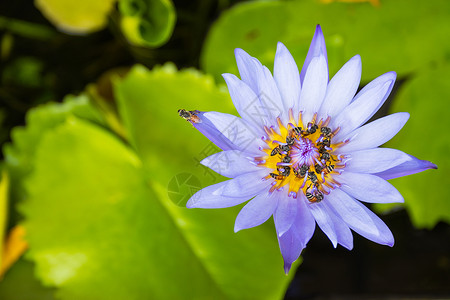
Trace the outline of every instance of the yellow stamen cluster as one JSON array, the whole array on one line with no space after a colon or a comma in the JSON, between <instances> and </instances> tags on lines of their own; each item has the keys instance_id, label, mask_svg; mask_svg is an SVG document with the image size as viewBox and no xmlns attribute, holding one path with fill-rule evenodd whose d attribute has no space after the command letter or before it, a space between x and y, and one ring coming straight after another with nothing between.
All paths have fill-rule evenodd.
<instances>
[{"instance_id":1,"label":"yellow stamen cluster","mask_svg":"<svg viewBox=\"0 0 450 300\"><path fill-rule=\"evenodd\" d=\"M344 166L340 156L334 154L334 150L342 145L343 143L332 144L332 138L339 130L339 128L333 131L328 126L330 118L317 122L317 113L310 122L306 124L302 121L302 116L300 112L297 120L295 120L291 109L289 112L289 123L284 125L279 117L277 120L278 128L264 128L267 136L265 140L269 148L263 149L266 155L256 159L260 166L263 166L271 170L265 178L269 180L275 180L269 192L289 186L288 195L295 197L301 190L310 202L320 202L329 191L340 184L333 179L333 174L337 174Z\"/></svg>"}]
</instances>

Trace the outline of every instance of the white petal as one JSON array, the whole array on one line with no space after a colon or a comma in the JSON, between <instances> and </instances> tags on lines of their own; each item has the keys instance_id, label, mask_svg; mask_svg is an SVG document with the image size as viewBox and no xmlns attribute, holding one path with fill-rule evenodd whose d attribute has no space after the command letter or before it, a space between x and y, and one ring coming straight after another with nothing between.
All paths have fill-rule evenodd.
<instances>
[{"instance_id":1,"label":"white petal","mask_svg":"<svg viewBox=\"0 0 450 300\"><path fill-rule=\"evenodd\" d=\"M336 177L336 180L342 183L341 189L353 197L365 202L374 203L389 203L404 202L402 195L387 181L377 176L369 174L355 173L345 171L340 175Z\"/></svg>"},{"instance_id":2,"label":"white petal","mask_svg":"<svg viewBox=\"0 0 450 300\"><path fill-rule=\"evenodd\" d=\"M301 91L300 95L299 110L303 112L302 118L306 125L313 117L314 113L318 112L326 93L328 81L328 68L325 56L320 56L312 59L306 72Z\"/></svg>"},{"instance_id":3,"label":"white petal","mask_svg":"<svg viewBox=\"0 0 450 300\"><path fill-rule=\"evenodd\" d=\"M359 55L356 55L347 62L335 75L331 80L328 85L325 98L319 110L319 116L325 120L329 115L332 118L341 112L352 100L358 88L361 77L361 59Z\"/></svg>"},{"instance_id":4,"label":"white petal","mask_svg":"<svg viewBox=\"0 0 450 300\"><path fill-rule=\"evenodd\" d=\"M261 103L259 98L255 92L245 83L232 74L222 74L227 84L230 95L234 105L240 116L248 122L252 124L257 128L261 128L265 125L269 124L270 117L264 107Z\"/></svg>"},{"instance_id":5,"label":"white petal","mask_svg":"<svg viewBox=\"0 0 450 300\"><path fill-rule=\"evenodd\" d=\"M304 194L300 193L297 199L298 208L297 212L297 216L293 225L297 230L299 238L301 238L305 246L312 236L314 232L315 228L315 220L308 207L309 203Z\"/></svg>"},{"instance_id":6,"label":"white petal","mask_svg":"<svg viewBox=\"0 0 450 300\"><path fill-rule=\"evenodd\" d=\"M389 72L382 75L375 79L367 85L358 93L354 99L336 118L332 120L330 125L335 128L342 127L335 137L338 141L344 136L351 132L367 121L381 106L387 98L391 91L394 85L396 75L395 72Z\"/></svg>"},{"instance_id":7,"label":"white petal","mask_svg":"<svg viewBox=\"0 0 450 300\"><path fill-rule=\"evenodd\" d=\"M333 201L332 197L328 197L329 201L323 201L324 206L328 207L327 208L327 212L333 222L334 226L334 230L337 238L337 242L341 245L349 250L353 250L353 236L351 231L348 226L334 211L330 206L328 202Z\"/></svg>"},{"instance_id":8,"label":"white petal","mask_svg":"<svg viewBox=\"0 0 450 300\"><path fill-rule=\"evenodd\" d=\"M237 232L241 230L257 226L267 221L274 212L278 204L279 198L282 193L276 192L270 194L267 192L257 196L247 204L243 208L239 213L236 219L234 231Z\"/></svg>"},{"instance_id":9,"label":"white petal","mask_svg":"<svg viewBox=\"0 0 450 300\"><path fill-rule=\"evenodd\" d=\"M229 181L225 181L207 187L202 189L194 194L188 201L186 205L187 208L224 208L234 206L242 203L246 201L252 197L225 197L221 195L223 189L228 182Z\"/></svg>"},{"instance_id":10,"label":"white petal","mask_svg":"<svg viewBox=\"0 0 450 300\"><path fill-rule=\"evenodd\" d=\"M387 148L374 148L376 149L358 150L360 151L351 152L350 156L350 160L346 162L345 171L355 172L360 173L376 173L384 171L393 167L401 164L412 159L407 154L399 150Z\"/></svg>"},{"instance_id":11,"label":"white petal","mask_svg":"<svg viewBox=\"0 0 450 300\"><path fill-rule=\"evenodd\" d=\"M249 94L242 85L237 82L238 78L231 74L223 74L224 78L227 83L234 104L240 115L245 119L256 124L269 126L275 124L275 118L279 116L284 110L282 99L277 86L269 70L256 59L247 54L244 50L240 49L235 50L236 59L242 82L249 87L253 94ZM255 100L258 98L259 102Z\"/></svg>"},{"instance_id":12,"label":"white petal","mask_svg":"<svg viewBox=\"0 0 450 300\"><path fill-rule=\"evenodd\" d=\"M325 233L332 243L335 248L337 247L338 241L334 223L332 219L327 211L328 211L327 207L321 202L317 203L309 203L308 206L309 209L321 230Z\"/></svg>"},{"instance_id":13,"label":"white petal","mask_svg":"<svg viewBox=\"0 0 450 300\"><path fill-rule=\"evenodd\" d=\"M222 195L228 197L252 197L264 190L268 190L271 184L271 180L262 180L267 174L267 170L257 170L259 171L248 173L242 174L228 181L222 192Z\"/></svg>"},{"instance_id":14,"label":"white petal","mask_svg":"<svg viewBox=\"0 0 450 300\"><path fill-rule=\"evenodd\" d=\"M398 133L407 121L409 117L409 114L405 112L401 112L393 114L381 118L367 124L355 130L341 139L345 140L349 138L349 142L336 150L336 153L352 152L353 151L378 147L388 141Z\"/></svg>"},{"instance_id":15,"label":"white petal","mask_svg":"<svg viewBox=\"0 0 450 300\"><path fill-rule=\"evenodd\" d=\"M324 57L326 62L327 62L327 54L324 36L321 29L320 25L317 25L316 28L313 38L302 68L300 76L302 87L303 85L307 70L313 58L321 56ZM327 80L328 82L328 77Z\"/></svg>"},{"instance_id":16,"label":"white petal","mask_svg":"<svg viewBox=\"0 0 450 300\"><path fill-rule=\"evenodd\" d=\"M256 75L260 68L260 64L258 60L254 58L243 50L238 48L235 51L235 55L238 68L242 81L248 85L253 91L256 94L258 90L257 87L257 80Z\"/></svg>"},{"instance_id":17,"label":"white petal","mask_svg":"<svg viewBox=\"0 0 450 300\"><path fill-rule=\"evenodd\" d=\"M276 118L282 114L284 110L282 99L277 86L270 72L267 67L263 66L262 71L257 74L258 78L258 95L260 102L261 107L261 111L266 111L267 117L268 125L276 125Z\"/></svg>"},{"instance_id":18,"label":"white petal","mask_svg":"<svg viewBox=\"0 0 450 300\"><path fill-rule=\"evenodd\" d=\"M221 175L231 178L233 178L239 175L260 170L260 168L250 162L251 158L248 157L245 153L238 150L229 150L216 153L202 160L200 163L205 166L208 167Z\"/></svg>"},{"instance_id":19,"label":"white petal","mask_svg":"<svg viewBox=\"0 0 450 300\"><path fill-rule=\"evenodd\" d=\"M331 192L335 194L335 199L330 204L338 215L356 232L365 237L377 243L392 246L394 242L392 234L387 226L372 212L362 204L352 198L338 189Z\"/></svg>"},{"instance_id":20,"label":"white petal","mask_svg":"<svg viewBox=\"0 0 450 300\"><path fill-rule=\"evenodd\" d=\"M349 196L345 193L338 189L336 189L331 191L330 196L332 195L332 201L328 202L338 215L348 224L353 228L358 228L363 231L373 234L377 234L378 232L376 227L373 221L357 203L357 201Z\"/></svg>"},{"instance_id":21,"label":"white petal","mask_svg":"<svg viewBox=\"0 0 450 300\"><path fill-rule=\"evenodd\" d=\"M265 147L265 143L261 139L262 135L253 126L241 119L235 116L223 113L215 112L206 112L203 116L228 140L236 147L235 149L245 152L249 152L258 155L262 154L258 147Z\"/></svg>"},{"instance_id":22,"label":"white petal","mask_svg":"<svg viewBox=\"0 0 450 300\"><path fill-rule=\"evenodd\" d=\"M431 162L424 160L417 159L413 156L409 155L410 160L406 162L392 168L376 174L374 174L386 180L396 178L413 174L424 171L428 169L438 169L437 165L436 165Z\"/></svg>"},{"instance_id":23,"label":"white petal","mask_svg":"<svg viewBox=\"0 0 450 300\"><path fill-rule=\"evenodd\" d=\"M312 215L306 205L306 199L303 194L303 198L299 196L297 203L298 206L297 211L297 215L293 224L290 229L280 236L277 233L280 248L284 261L284 268L287 275L293 262L297 260L302 251L306 246L313 234L315 229L315 221Z\"/></svg>"},{"instance_id":24,"label":"white petal","mask_svg":"<svg viewBox=\"0 0 450 300\"><path fill-rule=\"evenodd\" d=\"M290 229L281 236L278 236L278 241L281 253L283 257L284 263L284 269L286 276L291 269L292 263L296 261L305 247L305 243L303 243L303 240L299 238L297 234L297 230L291 227Z\"/></svg>"},{"instance_id":25,"label":"white petal","mask_svg":"<svg viewBox=\"0 0 450 300\"><path fill-rule=\"evenodd\" d=\"M288 110L295 107L295 111L298 111L298 105L300 94L301 87L300 82L300 76L299 71L294 59L286 47L280 42L279 42L277 46L277 51L275 56L274 67L274 79L276 83L282 98L284 104L283 107L284 107L283 122L286 123L288 122Z\"/></svg>"},{"instance_id":26,"label":"white petal","mask_svg":"<svg viewBox=\"0 0 450 300\"><path fill-rule=\"evenodd\" d=\"M221 133L211 121L204 117L205 112L200 112L196 115L200 121L191 122L192 125L213 143L221 149L225 151L230 150L239 149L239 147L233 143Z\"/></svg>"},{"instance_id":27,"label":"white petal","mask_svg":"<svg viewBox=\"0 0 450 300\"><path fill-rule=\"evenodd\" d=\"M357 202L357 205L360 205L361 207L372 220L376 227L378 231L377 235L373 235L367 232L364 232L358 228L354 228L350 226L352 229L361 235L375 242L380 244L385 245L392 247L394 244L394 238L391 231L385 223L376 215L361 203Z\"/></svg>"},{"instance_id":28,"label":"white petal","mask_svg":"<svg viewBox=\"0 0 450 300\"><path fill-rule=\"evenodd\" d=\"M274 215L274 220L277 233L280 236L286 232L292 225L297 215L297 208L298 210L297 200L292 197L288 197L286 192L277 192L283 195L284 193L284 197L280 197L278 205Z\"/></svg>"}]
</instances>

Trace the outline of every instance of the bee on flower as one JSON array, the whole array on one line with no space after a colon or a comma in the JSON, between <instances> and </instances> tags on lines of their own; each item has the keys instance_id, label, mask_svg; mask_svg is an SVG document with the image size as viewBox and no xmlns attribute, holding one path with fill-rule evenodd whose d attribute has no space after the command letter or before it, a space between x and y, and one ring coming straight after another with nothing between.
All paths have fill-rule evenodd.
<instances>
[{"instance_id":1,"label":"bee on flower","mask_svg":"<svg viewBox=\"0 0 450 300\"><path fill-rule=\"evenodd\" d=\"M327 235L335 248L339 244L351 251L353 247L352 230L377 243L393 247L394 241L392 233L382 220L360 202L377 203L403 202L403 196L386 180L438 167L432 163L418 159L399 150L378 147L396 135L410 117L406 112L392 114L365 124L383 104L392 90L396 77L396 72L388 72L373 80L357 93L361 76L361 60L359 54L353 57L329 80L327 56L324 37L318 24L303 66L300 73L292 56L283 44L279 43L276 51L273 74L257 60L241 49L234 51L241 79L231 74L223 74L233 102L241 118L218 112L195 112L194 118L182 116L223 151L206 158L200 163L231 179L202 189L192 196L187 204L187 208L223 208L237 205L250 200L241 210L235 221L235 232L260 225L273 216L279 244L284 261L286 275L313 235L316 225ZM229 163L222 164L224 155Z\"/></svg>"}]
</instances>

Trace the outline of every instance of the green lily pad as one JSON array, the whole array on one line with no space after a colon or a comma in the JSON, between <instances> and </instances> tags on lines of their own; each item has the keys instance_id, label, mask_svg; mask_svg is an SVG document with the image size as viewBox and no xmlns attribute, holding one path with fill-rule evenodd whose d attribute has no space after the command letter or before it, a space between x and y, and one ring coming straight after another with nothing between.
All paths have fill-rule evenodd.
<instances>
[{"instance_id":1,"label":"green lily pad","mask_svg":"<svg viewBox=\"0 0 450 300\"><path fill-rule=\"evenodd\" d=\"M398 135L386 145L387 147L400 149L421 159L429 160L438 166L438 170L428 170L421 173L395 179L390 182L401 192L405 199L404 205L408 211L415 226L421 228L432 228L437 222L442 221L450 222L450 203L447 196L450 179L447 175L450 171L450 159L448 155L450 151L450 131L446 130L448 126L447 119L441 115L445 112L450 111L450 92L447 85L450 80L450 64L422 72L403 85L391 108L391 112L407 111L412 115ZM378 209L383 210L389 208L382 205L377 205Z\"/></svg>"},{"instance_id":2,"label":"green lily pad","mask_svg":"<svg viewBox=\"0 0 450 300\"><path fill-rule=\"evenodd\" d=\"M55 289L42 286L38 279L34 275L34 266L32 263L22 258L18 260L0 281L0 299L11 300L22 300L26 299L41 300L53 300L55 299L53 295Z\"/></svg>"},{"instance_id":3,"label":"green lily pad","mask_svg":"<svg viewBox=\"0 0 450 300\"><path fill-rule=\"evenodd\" d=\"M22 186L22 179L28 175L33 169L34 154L41 139L46 132L51 130L64 122L67 117L73 115L100 124L104 124L102 117L92 105L88 97L83 94L79 96L67 95L62 104L50 103L31 109L26 116L27 127L16 127L12 130L11 135L13 142L5 145L3 149L6 165L10 174L12 183L11 192L11 198L13 202L21 200L25 198L24 192Z\"/></svg>"},{"instance_id":4,"label":"green lily pad","mask_svg":"<svg viewBox=\"0 0 450 300\"><path fill-rule=\"evenodd\" d=\"M360 54L363 60L362 81L368 81L385 72L394 70L401 76L408 74L432 63L447 60L450 52L450 40L443 37L450 35L450 2L444 0L434 1L414 1L406 0L382 1L378 8L368 3L343 3L335 2L327 4L312 0L303 1L257 1L238 4L221 15L211 28L202 50L201 65L205 71L214 75L217 80L221 80L220 74L227 72L237 74L233 52L234 48L242 48L259 59L265 65L272 67L278 40L283 42L291 52L300 69L304 61L317 23L321 25L325 36L331 74L335 73L346 61L356 54Z\"/></svg>"}]
</instances>

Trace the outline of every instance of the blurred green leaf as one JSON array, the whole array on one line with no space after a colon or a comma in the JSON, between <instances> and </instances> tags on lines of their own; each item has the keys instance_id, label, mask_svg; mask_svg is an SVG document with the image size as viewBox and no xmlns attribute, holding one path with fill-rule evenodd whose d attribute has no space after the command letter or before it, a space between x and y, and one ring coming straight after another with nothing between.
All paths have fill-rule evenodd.
<instances>
[{"instance_id":1,"label":"blurred green leaf","mask_svg":"<svg viewBox=\"0 0 450 300\"><path fill-rule=\"evenodd\" d=\"M360 54L363 60L363 68L362 81L368 81L385 72L394 70L402 76L428 65L432 62L441 62L450 58L450 39L444 38L450 35L450 2L445 0L431 1L415 1L413 5L410 0L400 0L382 1L378 8L366 3L334 3L326 4L311 0L304 1L258 1L242 3L223 13L211 28L202 51L201 64L205 71L214 75L217 80L221 80L220 73L237 73L233 50L237 48L242 48L259 59L265 65L272 67L277 42L281 41L289 48L300 69L305 58L316 24L321 24L327 45L330 69L330 74L334 74L346 61L356 54Z\"/></svg>"},{"instance_id":2,"label":"blurred green leaf","mask_svg":"<svg viewBox=\"0 0 450 300\"><path fill-rule=\"evenodd\" d=\"M13 182L11 191L13 200L20 200L24 198L24 192L22 186L21 180L32 171L35 152L42 138L46 132L51 131L66 120L67 116L73 115L102 124L102 118L97 111L91 104L86 95L75 96L67 95L62 104L50 103L31 109L26 116L27 127L16 127L12 130L11 135L13 142L4 146L3 151L5 158L6 165L10 173L12 183Z\"/></svg>"},{"instance_id":3,"label":"blurred green leaf","mask_svg":"<svg viewBox=\"0 0 450 300\"><path fill-rule=\"evenodd\" d=\"M35 5L47 19L55 25L59 30L72 34L85 34L103 29L107 25L108 15L112 9L116 0L98 0L94 1L86 0L67 0L63 1L57 0L35 0Z\"/></svg>"},{"instance_id":4,"label":"blurred green leaf","mask_svg":"<svg viewBox=\"0 0 450 300\"><path fill-rule=\"evenodd\" d=\"M2 261L0 267L0 280L8 271L23 255L28 248L28 243L25 239L25 235L26 233L24 227L20 225L17 225L9 229L8 234L4 242L2 256Z\"/></svg>"},{"instance_id":5,"label":"blurred green leaf","mask_svg":"<svg viewBox=\"0 0 450 300\"><path fill-rule=\"evenodd\" d=\"M41 283L34 276L34 267L32 263L23 259L18 260L8 272L6 276L0 282L0 299L9 300L25 300L29 299L38 300L51 300L55 299L53 296L54 288L43 287Z\"/></svg>"},{"instance_id":6,"label":"blurred green leaf","mask_svg":"<svg viewBox=\"0 0 450 300\"><path fill-rule=\"evenodd\" d=\"M131 142L148 168L154 170L160 168L155 179L165 187L171 178L178 173L187 172L192 173L203 181L204 186L218 181L219 176L207 168L197 163L203 158L218 151L214 145L192 126L178 115L178 109L209 111L217 111L229 113L235 112L231 99L225 89L218 89L210 76L201 75L196 69L177 72L176 67L171 64L167 64L163 67L157 67L151 73L144 67L136 66L125 79L117 85L117 91L116 95L119 103L119 108L124 124L128 129Z\"/></svg>"},{"instance_id":7,"label":"blurred green leaf","mask_svg":"<svg viewBox=\"0 0 450 300\"><path fill-rule=\"evenodd\" d=\"M0 270L2 263L2 257L3 253L5 236L7 228L8 212L8 204L9 196L8 198L9 182L9 177L7 172L3 168L1 173L0 190Z\"/></svg>"},{"instance_id":8,"label":"blurred green leaf","mask_svg":"<svg viewBox=\"0 0 450 300\"><path fill-rule=\"evenodd\" d=\"M13 85L27 87L38 87L43 85L42 70L44 66L43 62L33 57L19 57L6 66L2 74L2 78L3 82L7 85Z\"/></svg>"},{"instance_id":9,"label":"blurred green leaf","mask_svg":"<svg viewBox=\"0 0 450 300\"><path fill-rule=\"evenodd\" d=\"M403 85L391 108L391 112L408 111L411 115L409 121L393 140L385 146L402 150L421 159L425 159L433 162L438 166L438 170L429 170L421 173L391 180L393 185L401 192L405 199L405 206L410 214L414 225L421 228L431 228L440 220L450 222L450 203L447 196L450 183L450 177L445 175L450 172L450 159L448 155L450 151L450 131L447 130L448 122L443 113L450 111L450 91L447 86L450 81L450 64L422 72ZM386 206L378 205L378 209L383 210Z\"/></svg>"},{"instance_id":10,"label":"blurred green leaf","mask_svg":"<svg viewBox=\"0 0 450 300\"><path fill-rule=\"evenodd\" d=\"M54 29L49 26L41 24L28 22L27 21L0 16L0 30L6 31L6 34L2 37L9 40L3 40L2 43L6 43L6 45L1 44L4 52L6 47L11 47L14 41L12 37L8 33L10 32L15 34L21 36L33 39L44 40L48 40L54 38L56 33Z\"/></svg>"},{"instance_id":11,"label":"blurred green leaf","mask_svg":"<svg viewBox=\"0 0 450 300\"><path fill-rule=\"evenodd\" d=\"M171 36L176 20L176 12L171 0L119 0L119 10L122 15L120 20L121 28L125 36L130 43L137 46L157 47L165 43Z\"/></svg>"},{"instance_id":12,"label":"blurred green leaf","mask_svg":"<svg viewBox=\"0 0 450 300\"><path fill-rule=\"evenodd\" d=\"M8 33L3 34L1 38L0 39L0 61L5 61L11 55L11 51L13 47L14 43L14 38L12 34L7 32ZM1 24L1 20L0 18L0 22Z\"/></svg>"}]
</instances>

